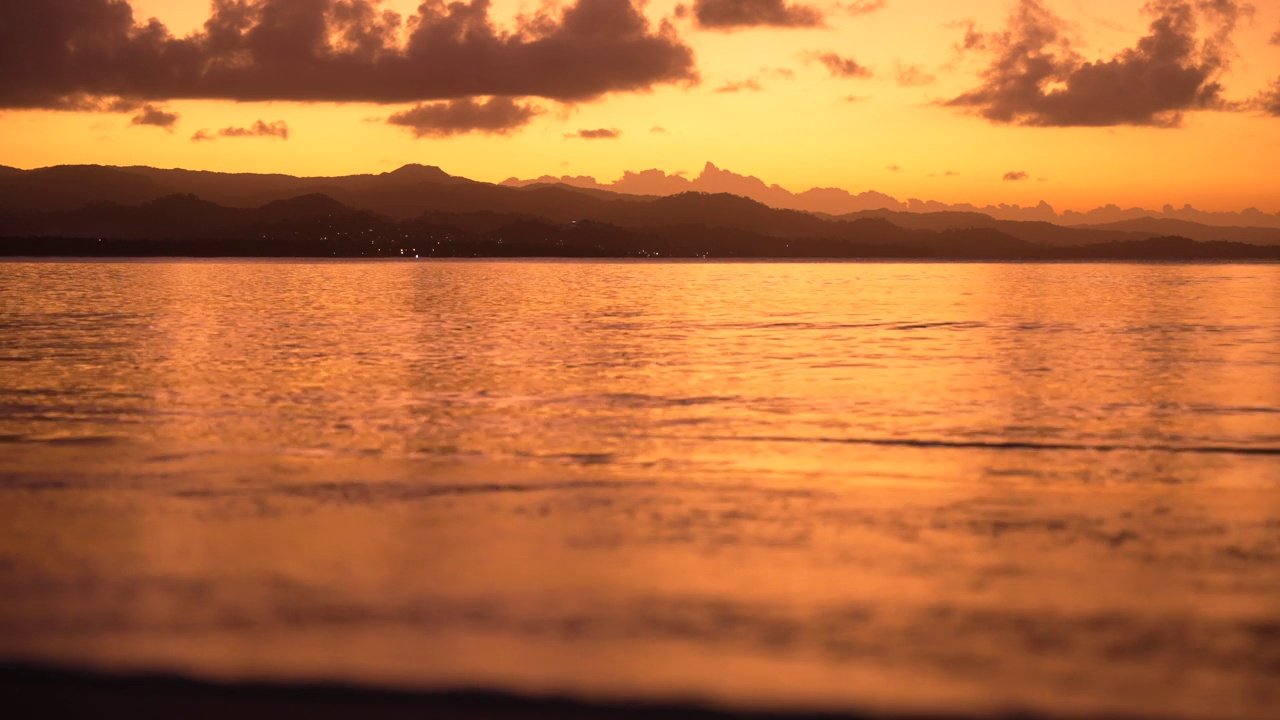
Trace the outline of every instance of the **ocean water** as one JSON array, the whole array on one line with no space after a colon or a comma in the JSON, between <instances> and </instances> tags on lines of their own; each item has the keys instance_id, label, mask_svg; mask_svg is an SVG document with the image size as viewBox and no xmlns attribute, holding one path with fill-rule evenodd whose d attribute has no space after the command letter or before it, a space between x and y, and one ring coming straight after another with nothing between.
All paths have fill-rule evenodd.
<instances>
[{"instance_id":1,"label":"ocean water","mask_svg":"<svg viewBox=\"0 0 1280 720\"><path fill-rule=\"evenodd\" d=\"M483 688L606 699L675 700L739 707L899 712L1097 714L1200 718L1272 718L1280 702L1280 265L159 261L0 263L0 659L119 671L168 671L226 680L328 680L407 688Z\"/></svg>"}]
</instances>

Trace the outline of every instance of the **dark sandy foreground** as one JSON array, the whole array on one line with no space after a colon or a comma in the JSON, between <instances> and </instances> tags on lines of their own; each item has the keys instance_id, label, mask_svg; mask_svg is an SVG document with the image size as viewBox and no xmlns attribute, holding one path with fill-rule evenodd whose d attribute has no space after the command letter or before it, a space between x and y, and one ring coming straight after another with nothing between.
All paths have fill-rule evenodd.
<instances>
[{"instance_id":1,"label":"dark sandy foreground","mask_svg":"<svg viewBox=\"0 0 1280 720\"><path fill-rule=\"evenodd\" d=\"M536 697L485 691L393 691L335 685L219 684L166 675L110 675L34 666L0 664L0 706L8 718L61 718L106 717L134 720L217 719L251 720L299 717L314 720L357 718L372 720L388 720L404 718L467 720L547 719L568 720L647 720L659 718L681 720L855 720L861 718L897 718L919 720L949 716L806 713L714 709L697 705L591 702L552 697ZM993 718L1029 718L1033 715L1002 715Z\"/></svg>"}]
</instances>

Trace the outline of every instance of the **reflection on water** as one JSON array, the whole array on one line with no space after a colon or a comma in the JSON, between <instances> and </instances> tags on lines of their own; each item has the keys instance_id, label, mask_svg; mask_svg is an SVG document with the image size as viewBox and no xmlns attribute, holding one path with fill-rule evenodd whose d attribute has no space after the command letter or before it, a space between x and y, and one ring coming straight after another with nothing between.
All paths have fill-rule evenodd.
<instances>
[{"instance_id":1,"label":"reflection on water","mask_svg":"<svg viewBox=\"0 0 1280 720\"><path fill-rule=\"evenodd\" d=\"M1267 717L1280 697L1280 266L582 263L546 262L332 263L0 263L0 655L125 667L160 667L228 677L331 678L417 686L468 685L637 697L706 697L724 702L895 709L1108 711L1215 717Z\"/></svg>"}]
</instances>

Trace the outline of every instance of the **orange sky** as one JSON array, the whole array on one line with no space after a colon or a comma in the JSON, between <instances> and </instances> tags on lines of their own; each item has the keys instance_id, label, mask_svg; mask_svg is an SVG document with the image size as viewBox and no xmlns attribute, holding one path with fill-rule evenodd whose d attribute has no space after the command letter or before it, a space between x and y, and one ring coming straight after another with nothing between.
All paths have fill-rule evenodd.
<instances>
[{"instance_id":1,"label":"orange sky","mask_svg":"<svg viewBox=\"0 0 1280 720\"><path fill-rule=\"evenodd\" d=\"M1268 41L1280 31L1280 5L1242 6L1232 33L1217 33L1223 17L1197 12L1196 51L1171 67L1205 71L1195 102L1137 107L1123 118L1117 108L1162 94L1170 65L1144 65L1134 54L1159 54L1172 46L1142 44L1154 17L1169 17L1186 3L1166 0L1144 12L1143 1L1044 0L1029 9L1053 14L1052 26L1071 48L1042 47L1073 67L1115 59L1096 73L1045 80L1041 102L1000 94L958 106L944 104L984 86L998 58L1026 59L1029 51L1000 50L1011 15L1029 8L1012 0L893 0L858 14L846 10L852 3L808 3L822 23L817 27L700 28L694 11L678 12L675 0L651 0L643 9L654 35L669 21L668 42L691 48L697 80L656 81L583 99L511 93L511 108L533 108L524 121L500 130L416 135L410 128L386 122L419 102L316 101L312 102L167 99L162 88L143 98L158 112L177 114L170 127L134 123L139 107L123 112L51 110L31 107L48 101L9 101L0 113L0 163L26 168L63 163L91 163L322 175L386 171L410 162L438 165L451 173L481 180L572 174L611 180L628 170L698 171L706 161L795 190L824 186L951 202L1034 204L1044 199L1059 209L1083 210L1107 203L1153 207L1188 203L1205 210L1280 209L1280 177L1266 158L1280 157L1280 117L1267 114L1256 100L1280 74L1280 46ZM132 0L135 22L156 17L176 37L199 31L211 12L208 0ZM525 0L491 0L490 20L506 30L544 4ZM287 124L287 140L275 135L219 136L223 128L251 128L257 120ZM845 78L821 61L823 52L856 63ZM17 0L23 4L103 5L113 0ZM970 23L984 35L981 49L960 50ZM414 16L417 0L384 0L381 7ZM585 139L576 134L583 129L617 129L617 137ZM252 0L319 7L339 0ZM1135 74L1115 90L1103 71ZM1172 121L1172 109L1185 108L1176 127L1151 127ZM580 0L606 9L628 0ZM1003 46L1028 38L1025 23ZM1096 108L1094 96L1119 98ZM747 0L747 5L772 6L769 0ZM0 69L16 60L0 53ZM1009 173L1025 173L1025 179L1005 180ZM213 140L192 140L203 129ZM1014 117L994 117L1012 106Z\"/></svg>"}]
</instances>

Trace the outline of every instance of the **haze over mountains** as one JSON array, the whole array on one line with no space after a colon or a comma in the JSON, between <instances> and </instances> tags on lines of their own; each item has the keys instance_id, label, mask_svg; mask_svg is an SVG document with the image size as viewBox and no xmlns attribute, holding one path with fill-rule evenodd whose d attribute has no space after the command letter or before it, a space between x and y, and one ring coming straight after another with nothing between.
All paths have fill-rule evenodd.
<instances>
[{"instance_id":1,"label":"haze over mountains","mask_svg":"<svg viewBox=\"0 0 1280 720\"><path fill-rule=\"evenodd\" d=\"M1271 214L1252 208L1237 212L1210 212L1198 210L1188 205L1180 209L1166 204L1162 209L1124 208L1111 204L1087 212L1067 211L1059 213L1045 202L1029 207L1005 204L980 206L913 199L903 201L872 190L854 194L840 188L815 188L796 193L754 177L737 174L707 162L698 176L691 179L682 174L668 174L655 168L638 172L627 171L617 181L602 183L589 176L544 176L534 179L509 178L502 183L516 188L542 184L564 184L581 188L641 195L669 195L692 191L741 195L774 207L833 215L841 215L868 210L887 210L916 213L953 212L982 213L997 219L1053 222L1068 225L1115 223L1152 217L1223 226L1252 226L1280 228L1280 213Z\"/></svg>"},{"instance_id":2,"label":"haze over mountains","mask_svg":"<svg viewBox=\"0 0 1280 720\"><path fill-rule=\"evenodd\" d=\"M692 183L701 188L731 187L740 193L688 190L673 194L638 194L560 183L490 184L453 176L436 167L409 165L384 174L329 177L221 173L142 167L62 166L32 170L0 169L0 233L2 254L128 254L397 256L419 254L453 256L901 257L982 259L1119 257L1194 258L1280 258L1280 228L1209 225L1171 218L1134 218L1104 225L1066 225L1037 220L1013 220L975 211L914 212L869 207L840 214L775 207L749 195L763 193L782 204L786 191L712 167ZM812 191L790 197L835 197L835 191ZM633 189L658 177L620 183ZM872 205L872 193L848 197Z\"/></svg>"}]
</instances>

